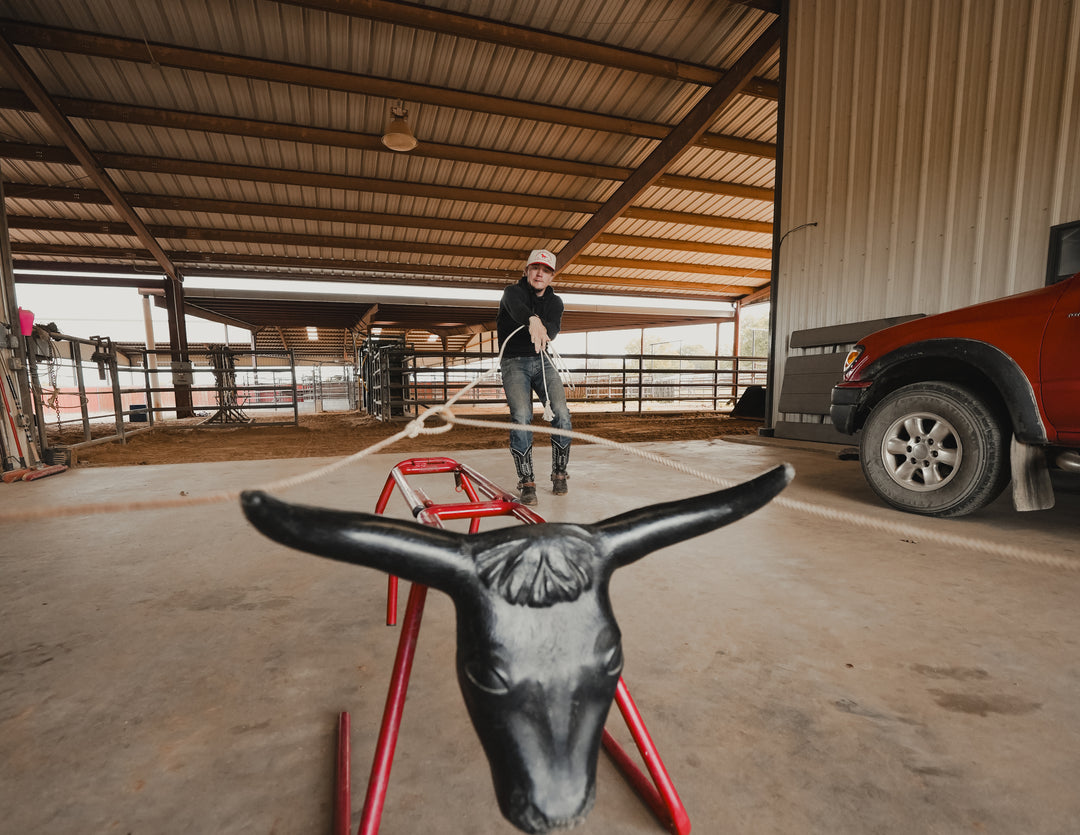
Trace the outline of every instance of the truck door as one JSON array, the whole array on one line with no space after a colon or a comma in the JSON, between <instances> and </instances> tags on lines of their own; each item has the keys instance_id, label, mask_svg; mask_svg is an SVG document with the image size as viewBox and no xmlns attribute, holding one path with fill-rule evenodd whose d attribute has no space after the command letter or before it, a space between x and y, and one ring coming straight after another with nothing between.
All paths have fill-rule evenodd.
<instances>
[{"instance_id":1,"label":"truck door","mask_svg":"<svg viewBox=\"0 0 1080 835\"><path fill-rule=\"evenodd\" d=\"M1051 422L1063 436L1061 440L1067 443L1080 444L1080 275L1065 281L1067 286L1051 314L1044 335L1040 361L1040 369L1044 411Z\"/></svg>"}]
</instances>

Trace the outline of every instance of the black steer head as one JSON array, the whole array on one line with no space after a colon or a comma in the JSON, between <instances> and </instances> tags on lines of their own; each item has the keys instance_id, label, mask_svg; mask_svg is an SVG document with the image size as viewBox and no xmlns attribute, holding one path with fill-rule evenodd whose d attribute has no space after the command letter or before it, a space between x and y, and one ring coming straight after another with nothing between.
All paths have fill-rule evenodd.
<instances>
[{"instance_id":1,"label":"black steer head","mask_svg":"<svg viewBox=\"0 0 1080 835\"><path fill-rule=\"evenodd\" d=\"M497 799L504 816L522 831L539 834L581 823L594 802L597 758L604 724L622 668L621 634L611 608L607 587L614 571L659 548L711 531L761 508L790 481L794 470L784 465L731 489L633 510L594 524L547 523L512 527L468 535L371 514L289 505L259 492L245 492L241 498L245 515L259 530L280 543L332 559L371 567L446 592L455 602L457 626L457 670L460 689L490 765Z\"/></svg>"}]
</instances>

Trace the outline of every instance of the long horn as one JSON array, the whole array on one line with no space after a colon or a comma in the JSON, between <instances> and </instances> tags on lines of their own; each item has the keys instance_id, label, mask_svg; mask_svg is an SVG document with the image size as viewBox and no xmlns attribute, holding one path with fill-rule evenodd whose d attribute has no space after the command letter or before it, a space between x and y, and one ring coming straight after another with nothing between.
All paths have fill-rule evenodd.
<instances>
[{"instance_id":1,"label":"long horn","mask_svg":"<svg viewBox=\"0 0 1080 835\"><path fill-rule=\"evenodd\" d=\"M609 560L617 567L628 564L658 549L711 531L742 518L765 505L789 483L795 474L790 464L783 464L749 481L724 490L685 499L640 508L588 526L597 536Z\"/></svg>"},{"instance_id":2,"label":"long horn","mask_svg":"<svg viewBox=\"0 0 1080 835\"><path fill-rule=\"evenodd\" d=\"M291 504L274 498L260 491L246 491L241 494L242 508L249 521L265 535L284 545L335 560L374 568L410 581L422 583L450 593L475 575L474 563L463 554L461 534L367 513L342 511Z\"/></svg>"}]
</instances>

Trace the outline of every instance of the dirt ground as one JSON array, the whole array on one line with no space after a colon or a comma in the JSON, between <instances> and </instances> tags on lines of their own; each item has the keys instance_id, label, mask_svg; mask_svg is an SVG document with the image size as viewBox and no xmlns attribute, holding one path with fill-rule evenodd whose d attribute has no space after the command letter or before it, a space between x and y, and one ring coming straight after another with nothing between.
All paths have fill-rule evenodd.
<instances>
[{"instance_id":1,"label":"dirt ground","mask_svg":"<svg viewBox=\"0 0 1080 835\"><path fill-rule=\"evenodd\" d=\"M364 413L348 412L301 416L298 425L287 423L260 425L198 426L199 419L162 422L121 442L114 441L72 449L72 464L76 466L146 465L304 457L330 457L351 454L402 431L406 422L381 422ZM736 419L717 412L648 413L574 413L574 430L621 442L669 441L710 439L725 435L755 434L762 424L759 420ZM455 426L447 432L401 439L385 451L413 454L444 450L501 448L509 445L506 429ZM49 439L53 446L73 445L83 440L82 431L68 430ZM490 420L504 422L504 416L486 416ZM111 425L101 429L112 435ZM130 429L145 428L132 423ZM436 418L431 425L441 425Z\"/></svg>"}]
</instances>

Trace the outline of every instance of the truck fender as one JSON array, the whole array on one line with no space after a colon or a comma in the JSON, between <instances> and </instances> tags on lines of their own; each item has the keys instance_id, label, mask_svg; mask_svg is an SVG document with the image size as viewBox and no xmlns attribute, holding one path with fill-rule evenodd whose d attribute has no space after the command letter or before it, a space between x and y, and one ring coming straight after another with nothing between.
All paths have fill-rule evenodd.
<instances>
[{"instance_id":1,"label":"truck fender","mask_svg":"<svg viewBox=\"0 0 1080 835\"><path fill-rule=\"evenodd\" d=\"M878 379L908 363L935 357L956 360L977 369L995 385L1009 412L1015 437L1024 444L1048 444L1046 431L1031 383L1013 359L998 348L983 341L961 338L943 338L919 341L904 345L870 363L860 374L865 379Z\"/></svg>"}]
</instances>

